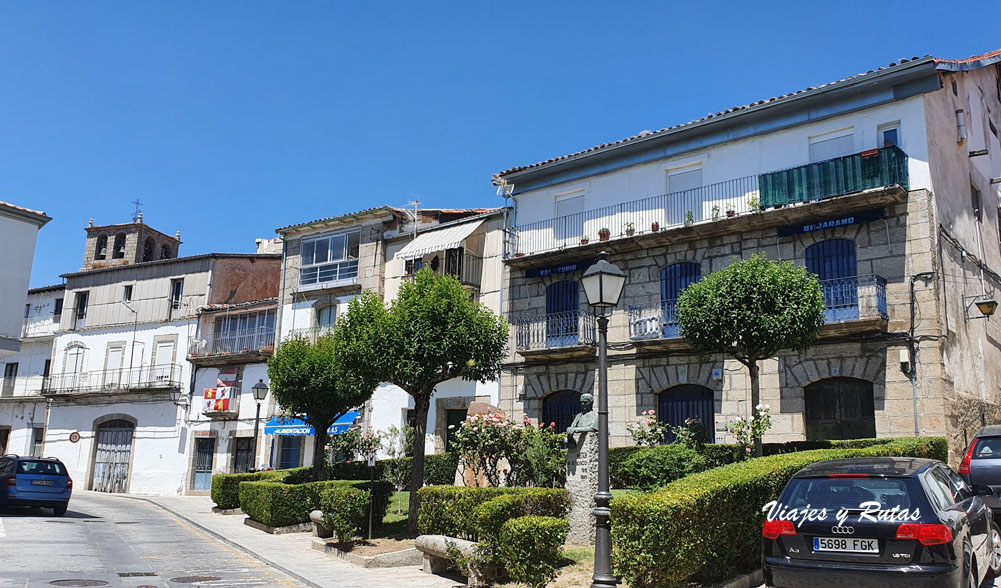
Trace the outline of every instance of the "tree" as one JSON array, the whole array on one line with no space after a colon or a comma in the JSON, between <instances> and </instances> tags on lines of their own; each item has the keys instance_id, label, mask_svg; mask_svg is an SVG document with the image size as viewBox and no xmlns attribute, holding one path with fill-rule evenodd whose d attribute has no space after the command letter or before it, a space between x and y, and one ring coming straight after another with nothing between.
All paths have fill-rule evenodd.
<instances>
[{"instance_id":1,"label":"tree","mask_svg":"<svg viewBox=\"0 0 1001 588\"><path fill-rule=\"evenodd\" d=\"M730 355L747 367L751 385L751 407L760 405L759 373L758 361L772 357L782 349L805 350L811 346L824 322L825 316L824 294L816 276L786 261L771 261L759 254L733 264L689 286L681 295L678 302L678 315L683 337L697 352L706 356L719 353ZM754 443L755 456L761 456L761 440L759 436Z\"/></svg>"},{"instance_id":2,"label":"tree","mask_svg":"<svg viewBox=\"0 0 1001 588\"><path fill-rule=\"evenodd\" d=\"M274 399L288 414L302 416L315 430L315 439L313 461L313 475L316 480L325 479L327 473L325 451L328 440L328 428L339 418L353 408L362 404L370 397L378 383L363 372L359 374L341 359L338 350L342 346L336 333L320 337L314 344L302 337L291 338L280 345L268 362L268 374Z\"/></svg>"},{"instance_id":3,"label":"tree","mask_svg":"<svg viewBox=\"0 0 1001 588\"><path fill-rule=\"evenodd\" d=\"M508 335L508 323L487 309L473 302L470 293L452 276L436 274L428 268L422 268L413 279L402 284L397 297L387 310L374 295L365 295L350 304L346 318L357 323L353 361L362 362L379 373L382 380L398 386L414 398L416 418L414 435L415 439L410 484L410 501L408 517L408 531L417 532L418 489L423 485L424 475L426 423L432 394L438 384L455 378L485 382L497 378L505 355Z\"/></svg>"}]
</instances>

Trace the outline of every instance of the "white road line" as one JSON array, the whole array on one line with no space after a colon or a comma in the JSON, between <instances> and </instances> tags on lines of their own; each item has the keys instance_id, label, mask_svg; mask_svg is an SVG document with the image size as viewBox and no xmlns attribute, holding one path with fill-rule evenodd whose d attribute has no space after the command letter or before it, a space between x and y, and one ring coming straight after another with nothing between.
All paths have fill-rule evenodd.
<instances>
[{"instance_id":1,"label":"white road line","mask_svg":"<svg viewBox=\"0 0 1001 588\"><path fill-rule=\"evenodd\" d=\"M5 538L6 536L6 532L4 527L2 518L0 518L0 538Z\"/></svg>"}]
</instances>

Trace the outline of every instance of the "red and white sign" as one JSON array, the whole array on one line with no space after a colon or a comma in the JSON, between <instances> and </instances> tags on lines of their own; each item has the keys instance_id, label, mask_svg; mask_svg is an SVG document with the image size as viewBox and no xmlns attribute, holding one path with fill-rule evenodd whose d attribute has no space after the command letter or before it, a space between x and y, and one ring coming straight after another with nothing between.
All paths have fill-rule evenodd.
<instances>
[{"instance_id":1,"label":"red and white sign","mask_svg":"<svg viewBox=\"0 0 1001 588\"><path fill-rule=\"evenodd\" d=\"M216 387L204 389L204 396L203 413L225 413L229 414L238 413L240 395L237 383L238 370L234 369L220 370Z\"/></svg>"}]
</instances>

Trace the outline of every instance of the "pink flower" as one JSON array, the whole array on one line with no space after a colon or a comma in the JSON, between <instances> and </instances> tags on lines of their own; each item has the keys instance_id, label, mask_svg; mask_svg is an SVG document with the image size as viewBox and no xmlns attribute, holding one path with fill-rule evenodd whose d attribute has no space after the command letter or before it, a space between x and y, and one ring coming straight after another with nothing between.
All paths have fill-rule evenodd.
<instances>
[{"instance_id":1,"label":"pink flower","mask_svg":"<svg viewBox=\"0 0 1001 588\"><path fill-rule=\"evenodd\" d=\"M351 460L345 460L347 461L344 463L349 464L353 461Z\"/></svg>"}]
</instances>

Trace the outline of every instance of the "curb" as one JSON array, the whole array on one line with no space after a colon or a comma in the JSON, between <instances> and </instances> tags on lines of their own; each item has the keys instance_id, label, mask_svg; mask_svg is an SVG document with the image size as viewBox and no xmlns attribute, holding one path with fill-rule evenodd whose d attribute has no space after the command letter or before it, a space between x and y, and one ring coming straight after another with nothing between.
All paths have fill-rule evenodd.
<instances>
[{"instance_id":1,"label":"curb","mask_svg":"<svg viewBox=\"0 0 1001 588\"><path fill-rule=\"evenodd\" d=\"M183 520L201 531L226 544L256 558L270 566L290 576L311 588L327 588L258 553L204 526L187 516L150 498L131 495L112 495L111 496L146 502L155 506Z\"/></svg>"}]
</instances>

